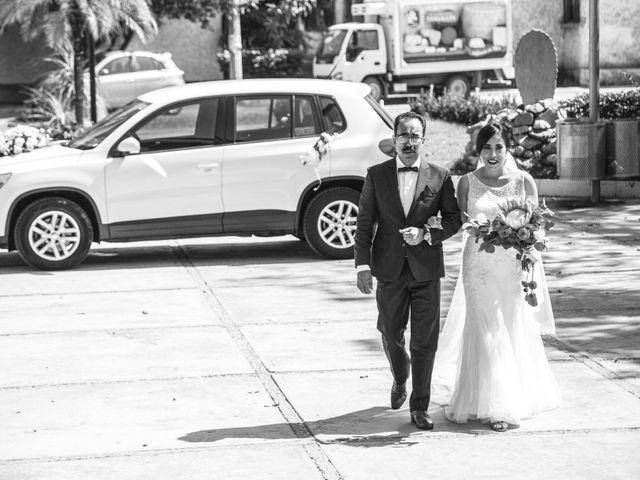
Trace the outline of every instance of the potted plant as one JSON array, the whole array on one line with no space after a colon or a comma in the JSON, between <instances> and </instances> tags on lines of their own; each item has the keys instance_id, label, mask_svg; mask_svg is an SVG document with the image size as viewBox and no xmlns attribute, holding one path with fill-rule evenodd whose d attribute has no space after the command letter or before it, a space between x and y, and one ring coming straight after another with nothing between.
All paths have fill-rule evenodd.
<instances>
[{"instance_id":1,"label":"potted plant","mask_svg":"<svg viewBox=\"0 0 640 480\"><path fill-rule=\"evenodd\" d=\"M626 91L601 94L599 100L600 117L604 120L604 129L600 126L597 133L591 132L596 137L588 141L597 143L598 158L603 159L602 166L598 166L600 173L608 178L627 178L640 176L640 88L637 87ZM589 94L583 94L566 101L562 102L561 106L565 108L568 115L575 116L577 124L582 124L581 119L589 117ZM602 147L600 143L604 143L604 152ZM565 135L571 133L565 131Z\"/></svg>"}]
</instances>

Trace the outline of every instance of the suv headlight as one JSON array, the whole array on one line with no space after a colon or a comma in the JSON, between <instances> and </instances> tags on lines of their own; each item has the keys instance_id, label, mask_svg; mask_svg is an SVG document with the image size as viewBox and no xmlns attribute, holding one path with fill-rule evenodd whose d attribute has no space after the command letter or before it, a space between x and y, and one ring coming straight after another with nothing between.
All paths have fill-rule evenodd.
<instances>
[{"instance_id":1,"label":"suv headlight","mask_svg":"<svg viewBox=\"0 0 640 480\"><path fill-rule=\"evenodd\" d=\"M3 174L0 174L0 188L1 188L7 183L10 178L12 174L13 173L7 173Z\"/></svg>"}]
</instances>

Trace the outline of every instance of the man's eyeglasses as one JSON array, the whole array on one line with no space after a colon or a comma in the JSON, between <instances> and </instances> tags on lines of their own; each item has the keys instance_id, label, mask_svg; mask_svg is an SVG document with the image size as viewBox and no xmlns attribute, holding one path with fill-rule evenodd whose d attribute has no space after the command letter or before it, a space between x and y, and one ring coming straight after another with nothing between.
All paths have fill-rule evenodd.
<instances>
[{"instance_id":1,"label":"man's eyeglasses","mask_svg":"<svg viewBox=\"0 0 640 480\"><path fill-rule=\"evenodd\" d=\"M424 139L425 138L421 136L413 135L402 134L400 135L395 136L396 141L401 144L405 144L408 142L413 145L417 145L421 143Z\"/></svg>"}]
</instances>

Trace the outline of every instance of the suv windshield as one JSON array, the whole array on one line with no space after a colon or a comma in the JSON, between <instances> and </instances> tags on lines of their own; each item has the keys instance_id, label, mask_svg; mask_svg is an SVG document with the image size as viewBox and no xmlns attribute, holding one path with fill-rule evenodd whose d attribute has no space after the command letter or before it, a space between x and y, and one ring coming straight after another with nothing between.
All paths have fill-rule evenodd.
<instances>
[{"instance_id":1,"label":"suv windshield","mask_svg":"<svg viewBox=\"0 0 640 480\"><path fill-rule=\"evenodd\" d=\"M388 112L369 94L365 97L366 101L370 104L373 109L385 123L388 126L393 129L394 124L394 120Z\"/></svg>"},{"instance_id":2,"label":"suv windshield","mask_svg":"<svg viewBox=\"0 0 640 480\"><path fill-rule=\"evenodd\" d=\"M317 57L317 61L321 63L333 63L334 59L339 53L345 37L348 31L343 29L338 29L334 30L330 30L323 38Z\"/></svg>"},{"instance_id":3,"label":"suv windshield","mask_svg":"<svg viewBox=\"0 0 640 480\"><path fill-rule=\"evenodd\" d=\"M129 103L115 110L69 143L68 147L84 150L94 148L123 123L132 116L146 107L150 104L139 100L134 100Z\"/></svg>"}]
</instances>

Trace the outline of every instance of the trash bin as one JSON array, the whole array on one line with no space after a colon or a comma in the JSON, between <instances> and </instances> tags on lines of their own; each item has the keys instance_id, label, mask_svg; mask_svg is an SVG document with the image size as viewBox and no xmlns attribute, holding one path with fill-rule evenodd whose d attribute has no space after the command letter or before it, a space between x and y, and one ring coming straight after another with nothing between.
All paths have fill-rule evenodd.
<instances>
[{"instance_id":1,"label":"trash bin","mask_svg":"<svg viewBox=\"0 0 640 480\"><path fill-rule=\"evenodd\" d=\"M613 178L624 178L640 176L640 119L622 119L620 120L614 120L608 123L606 129L606 176Z\"/></svg>"},{"instance_id":2,"label":"trash bin","mask_svg":"<svg viewBox=\"0 0 640 480\"><path fill-rule=\"evenodd\" d=\"M601 179L605 177L606 143L606 128L607 122L566 121L557 123L558 174L560 178L573 179Z\"/></svg>"}]
</instances>

